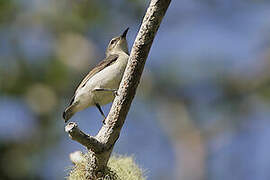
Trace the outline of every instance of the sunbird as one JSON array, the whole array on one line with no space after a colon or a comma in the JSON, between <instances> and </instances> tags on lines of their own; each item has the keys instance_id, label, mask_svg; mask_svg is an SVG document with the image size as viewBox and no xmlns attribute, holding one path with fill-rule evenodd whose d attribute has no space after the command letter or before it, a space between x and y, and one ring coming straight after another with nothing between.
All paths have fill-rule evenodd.
<instances>
[{"instance_id":1,"label":"sunbird","mask_svg":"<svg viewBox=\"0 0 270 180\"><path fill-rule=\"evenodd\" d=\"M81 111L91 106L96 106L103 117L103 124L106 117L100 106L105 105L113 101L114 97L117 95L117 91L119 87L121 81L129 58L128 46L126 38L127 33L129 29L128 27L120 36L115 37L110 41L106 50L106 55L105 59L101 61L98 65L91 70L81 82L77 88L74 94L68 107L63 111L63 117L66 123L76 112Z\"/></svg>"}]
</instances>

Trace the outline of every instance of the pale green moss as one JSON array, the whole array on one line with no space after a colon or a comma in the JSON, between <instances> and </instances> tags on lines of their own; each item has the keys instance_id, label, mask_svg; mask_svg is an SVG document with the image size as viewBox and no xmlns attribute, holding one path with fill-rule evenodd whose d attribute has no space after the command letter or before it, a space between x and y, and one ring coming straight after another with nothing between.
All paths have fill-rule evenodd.
<instances>
[{"instance_id":1,"label":"pale green moss","mask_svg":"<svg viewBox=\"0 0 270 180\"><path fill-rule=\"evenodd\" d=\"M108 169L106 170L106 174L104 180L143 180L147 179L143 176L143 171L136 164L133 157L116 155L112 155L108 163ZM70 172L69 177L66 179L71 180L85 180L86 178L86 170L85 172L86 161L79 163L75 164L75 165Z\"/></svg>"}]
</instances>

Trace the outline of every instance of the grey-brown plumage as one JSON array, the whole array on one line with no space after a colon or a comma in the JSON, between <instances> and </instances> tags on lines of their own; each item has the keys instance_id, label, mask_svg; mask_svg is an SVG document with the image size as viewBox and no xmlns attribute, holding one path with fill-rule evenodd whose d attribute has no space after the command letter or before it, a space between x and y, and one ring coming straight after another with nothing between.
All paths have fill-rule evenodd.
<instances>
[{"instance_id":1,"label":"grey-brown plumage","mask_svg":"<svg viewBox=\"0 0 270 180\"><path fill-rule=\"evenodd\" d=\"M102 61L94 68L91 70L78 86L72 99L69 106L65 110L63 113L63 117L66 122L77 112L82 110L90 106L96 106L104 118L106 118L100 106L110 103L113 100L121 80L129 57L128 53L128 49L126 40L127 28L121 36L116 37L111 40L107 48L106 53L106 58Z\"/></svg>"}]
</instances>

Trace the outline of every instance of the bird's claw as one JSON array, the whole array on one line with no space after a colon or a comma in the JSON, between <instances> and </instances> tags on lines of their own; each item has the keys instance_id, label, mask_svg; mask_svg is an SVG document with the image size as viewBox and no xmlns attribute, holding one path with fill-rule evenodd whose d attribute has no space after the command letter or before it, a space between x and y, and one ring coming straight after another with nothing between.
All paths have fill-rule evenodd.
<instances>
[{"instance_id":1,"label":"bird's claw","mask_svg":"<svg viewBox=\"0 0 270 180\"><path fill-rule=\"evenodd\" d=\"M115 97L119 95L118 92L118 90L114 90L113 92Z\"/></svg>"}]
</instances>

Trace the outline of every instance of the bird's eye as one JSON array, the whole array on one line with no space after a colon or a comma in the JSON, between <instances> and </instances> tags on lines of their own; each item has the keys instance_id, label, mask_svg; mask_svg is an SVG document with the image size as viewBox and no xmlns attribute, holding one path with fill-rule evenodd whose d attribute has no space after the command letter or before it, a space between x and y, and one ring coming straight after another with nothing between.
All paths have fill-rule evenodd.
<instances>
[{"instance_id":1,"label":"bird's eye","mask_svg":"<svg viewBox=\"0 0 270 180\"><path fill-rule=\"evenodd\" d=\"M111 44L114 44L116 41L116 39L115 39L111 41Z\"/></svg>"}]
</instances>

